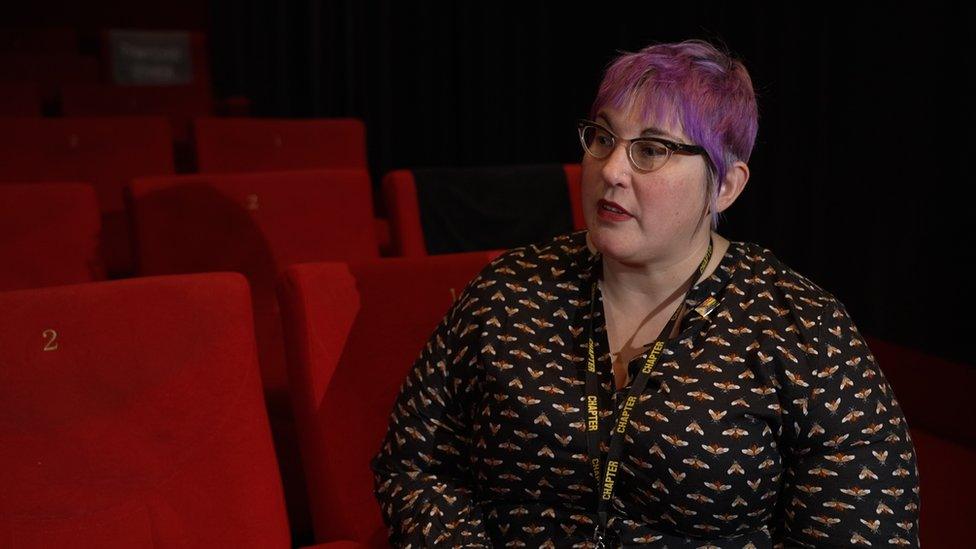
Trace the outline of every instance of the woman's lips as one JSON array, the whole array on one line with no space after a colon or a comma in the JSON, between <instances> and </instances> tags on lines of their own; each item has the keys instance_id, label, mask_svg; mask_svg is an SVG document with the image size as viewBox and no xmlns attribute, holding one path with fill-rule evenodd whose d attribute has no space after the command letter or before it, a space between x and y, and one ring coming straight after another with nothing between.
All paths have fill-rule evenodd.
<instances>
[{"instance_id":1,"label":"woman's lips","mask_svg":"<svg viewBox=\"0 0 976 549\"><path fill-rule=\"evenodd\" d=\"M597 204L598 216L603 219L616 222L628 220L633 217L633 216L618 204L601 199Z\"/></svg>"}]
</instances>

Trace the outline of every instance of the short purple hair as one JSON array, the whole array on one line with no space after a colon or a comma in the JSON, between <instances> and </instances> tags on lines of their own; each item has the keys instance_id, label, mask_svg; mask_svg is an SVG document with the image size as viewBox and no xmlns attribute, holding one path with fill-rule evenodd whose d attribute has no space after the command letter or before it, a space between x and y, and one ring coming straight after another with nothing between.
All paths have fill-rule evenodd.
<instances>
[{"instance_id":1,"label":"short purple hair","mask_svg":"<svg viewBox=\"0 0 976 549\"><path fill-rule=\"evenodd\" d=\"M711 213L711 228L717 227L719 218L716 209L717 195L729 169L735 161L747 162L753 149L758 127L758 112L754 89L748 72L741 62L704 41L690 40L677 43L651 45L635 53L623 53L613 60L606 71L590 113L592 119L607 105L624 110L632 99L646 123L675 125L681 128L689 139L706 150L709 173L706 190Z\"/></svg>"}]
</instances>

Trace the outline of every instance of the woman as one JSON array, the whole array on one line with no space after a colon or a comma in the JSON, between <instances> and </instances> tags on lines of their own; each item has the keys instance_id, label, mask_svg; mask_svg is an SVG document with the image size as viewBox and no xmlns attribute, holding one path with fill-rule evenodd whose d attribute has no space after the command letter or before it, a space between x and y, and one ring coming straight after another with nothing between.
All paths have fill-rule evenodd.
<instances>
[{"instance_id":1,"label":"woman","mask_svg":"<svg viewBox=\"0 0 976 549\"><path fill-rule=\"evenodd\" d=\"M431 337L402 387L383 446L373 461L377 496L395 545L582 547L649 545L663 547L918 546L918 477L913 445L899 404L842 302L754 243L730 242L713 231L720 213L730 207L749 181L748 161L757 131L755 95L745 67L702 41L656 45L617 58L608 69L588 120L579 121L586 230L502 254L470 283Z\"/></svg>"}]
</instances>

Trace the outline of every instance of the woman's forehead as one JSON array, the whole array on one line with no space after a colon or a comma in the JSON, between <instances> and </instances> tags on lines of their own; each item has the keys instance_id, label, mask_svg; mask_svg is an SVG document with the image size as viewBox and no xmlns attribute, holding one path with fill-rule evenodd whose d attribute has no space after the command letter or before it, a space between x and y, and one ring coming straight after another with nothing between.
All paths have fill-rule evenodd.
<instances>
[{"instance_id":1,"label":"woman's forehead","mask_svg":"<svg viewBox=\"0 0 976 549\"><path fill-rule=\"evenodd\" d=\"M645 137L658 137L678 141L685 141L687 137L682 130L677 114L674 109L667 108L663 105L658 108L650 108L632 99L623 106L605 105L597 111L596 121L604 123L613 131L621 137L628 138L624 133Z\"/></svg>"}]
</instances>

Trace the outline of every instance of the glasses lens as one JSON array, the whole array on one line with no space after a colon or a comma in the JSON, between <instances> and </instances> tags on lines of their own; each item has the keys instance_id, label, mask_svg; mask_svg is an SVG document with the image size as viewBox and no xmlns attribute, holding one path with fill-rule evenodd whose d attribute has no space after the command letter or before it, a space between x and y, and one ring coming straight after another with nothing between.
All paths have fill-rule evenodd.
<instances>
[{"instance_id":1,"label":"glasses lens","mask_svg":"<svg viewBox=\"0 0 976 549\"><path fill-rule=\"evenodd\" d=\"M667 160L669 155L669 151L667 147L661 143L654 141L634 141L631 145L631 156L636 166L642 170L647 171L652 171L661 168Z\"/></svg>"},{"instance_id":2,"label":"glasses lens","mask_svg":"<svg viewBox=\"0 0 976 549\"><path fill-rule=\"evenodd\" d=\"M600 127L591 125L582 125L580 130L581 138L584 146L589 153L595 157L600 158L604 158L612 152L614 143L612 136Z\"/></svg>"}]
</instances>

